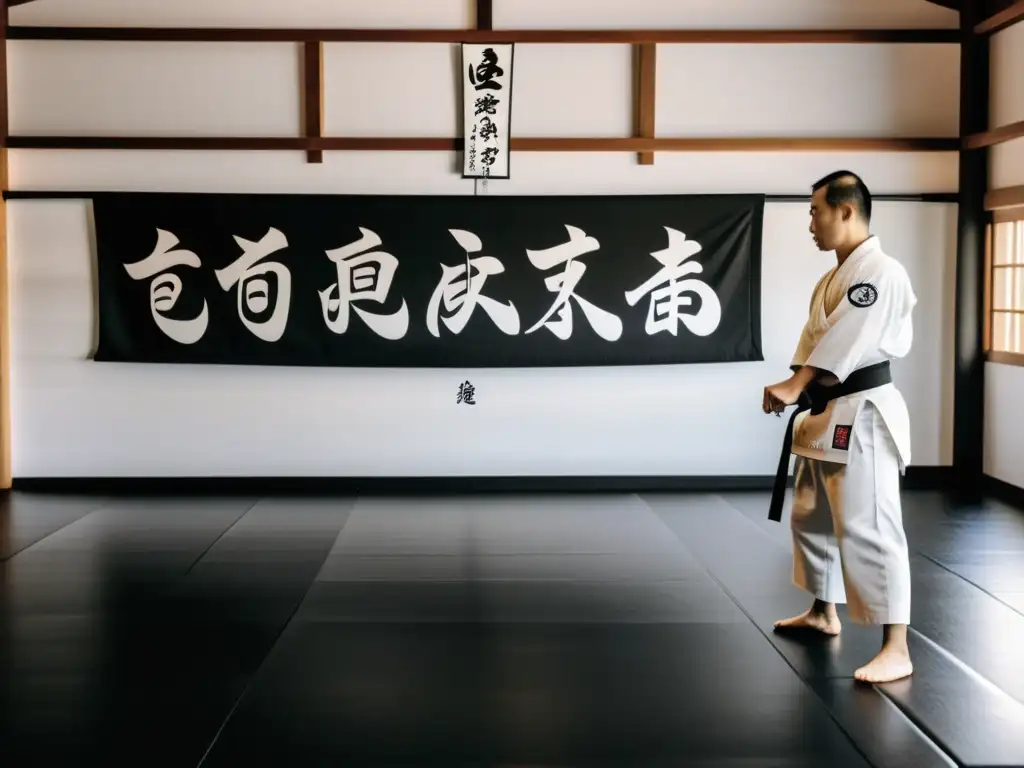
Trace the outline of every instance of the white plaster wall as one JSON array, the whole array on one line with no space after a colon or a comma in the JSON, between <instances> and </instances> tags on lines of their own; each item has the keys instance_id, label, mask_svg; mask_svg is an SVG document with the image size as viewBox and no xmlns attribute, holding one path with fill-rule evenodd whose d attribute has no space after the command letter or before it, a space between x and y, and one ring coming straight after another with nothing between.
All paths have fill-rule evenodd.
<instances>
[{"instance_id":1,"label":"white plaster wall","mask_svg":"<svg viewBox=\"0 0 1024 768\"><path fill-rule=\"evenodd\" d=\"M87 204L81 201L13 201L8 206L13 325L14 476L243 475L771 474L775 467L784 422L760 413L761 387L783 377L804 316L810 287L830 263L809 242L805 204L769 203L764 224L763 363L682 367L465 370L282 369L94 364L86 359L94 344L95 311ZM660 46L658 129L662 135L956 135L958 102L957 46L703 46ZM14 133L292 135L298 131L298 48L287 44L131 44L22 41L9 45L11 124ZM115 152L11 151L10 176L13 189L133 190L473 194L473 185L458 178L456 158L443 153L327 152L324 165L309 165L301 152ZM538 153L517 155L513 181L490 184L490 194L725 192L806 193L812 181L837 167L858 170L877 193L954 192L958 184L955 153L669 153L642 167L630 153ZM888 250L908 267L919 296L915 351L895 372L910 404L916 465L948 464L951 456L952 293L956 216L954 204L879 203L874 226ZM455 47L444 45L326 45L327 134L452 136L456 129ZM625 26L956 26L956 16L922 0L721 0L672 4L647 0L611 2L496 0L495 25L508 27ZM13 24L120 24L463 27L471 23L468 2L292 0L214 0L144 3L133 0L40 0L11 10ZM522 46L518 48L513 126L517 135L616 136L631 130L631 59L625 46ZM477 385L478 407L456 408L454 390L468 376ZM594 99L567 87L589 72L601 83ZM843 98L844 71L856 74L856 98ZM381 84L394 85L398 100L380 99Z\"/></svg>"}]
</instances>

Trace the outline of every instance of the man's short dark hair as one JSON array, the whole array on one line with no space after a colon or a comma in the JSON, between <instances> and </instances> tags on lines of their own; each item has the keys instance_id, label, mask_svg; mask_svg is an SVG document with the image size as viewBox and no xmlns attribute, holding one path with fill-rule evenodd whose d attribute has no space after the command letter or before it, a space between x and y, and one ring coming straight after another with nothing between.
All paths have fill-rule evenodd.
<instances>
[{"instance_id":1,"label":"man's short dark hair","mask_svg":"<svg viewBox=\"0 0 1024 768\"><path fill-rule=\"evenodd\" d=\"M861 178L852 172L845 170L840 170L823 177L812 186L812 192L827 186L825 197L826 201L830 207L834 208L842 204L850 204L858 211L865 222L870 222L872 209L872 200L870 192Z\"/></svg>"}]
</instances>

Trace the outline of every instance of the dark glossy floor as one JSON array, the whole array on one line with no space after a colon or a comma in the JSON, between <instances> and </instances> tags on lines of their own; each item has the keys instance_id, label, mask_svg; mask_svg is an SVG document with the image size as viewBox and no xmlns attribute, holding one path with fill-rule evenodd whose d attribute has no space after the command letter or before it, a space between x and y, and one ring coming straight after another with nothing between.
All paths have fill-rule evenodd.
<instances>
[{"instance_id":1,"label":"dark glossy floor","mask_svg":"<svg viewBox=\"0 0 1024 768\"><path fill-rule=\"evenodd\" d=\"M958 509L939 493L907 493L905 499L915 587L911 643L918 671L912 680L873 689L853 683L852 671L876 651L880 633L847 623L841 639L800 643L771 634L772 620L804 610L808 601L790 583L788 526L766 521L767 495L621 495L315 499L116 499L11 495L0 511L3 592L0 634L0 767L112 765L121 758L133 766L619 766L720 768L1024 766L1024 512L994 502Z\"/></svg>"}]
</instances>

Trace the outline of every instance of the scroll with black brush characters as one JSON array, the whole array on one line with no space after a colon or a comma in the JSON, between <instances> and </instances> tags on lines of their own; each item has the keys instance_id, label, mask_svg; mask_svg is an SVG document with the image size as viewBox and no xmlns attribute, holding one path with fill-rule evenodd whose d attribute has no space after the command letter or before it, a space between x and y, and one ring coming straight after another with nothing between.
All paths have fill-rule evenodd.
<instances>
[{"instance_id":1,"label":"scroll with black brush characters","mask_svg":"<svg viewBox=\"0 0 1024 768\"><path fill-rule=\"evenodd\" d=\"M463 178L510 179L511 102L513 82L514 44L477 44L463 43L462 48L463 79L462 83L463 117L465 142L463 162Z\"/></svg>"}]
</instances>

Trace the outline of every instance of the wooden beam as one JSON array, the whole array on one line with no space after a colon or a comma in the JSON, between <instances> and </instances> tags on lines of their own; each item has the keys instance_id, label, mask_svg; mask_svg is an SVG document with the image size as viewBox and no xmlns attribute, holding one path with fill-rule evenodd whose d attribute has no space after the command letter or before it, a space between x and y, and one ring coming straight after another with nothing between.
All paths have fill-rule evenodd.
<instances>
[{"instance_id":1,"label":"wooden beam","mask_svg":"<svg viewBox=\"0 0 1024 768\"><path fill-rule=\"evenodd\" d=\"M960 140L956 138L898 138L738 137L726 138L704 137L594 137L513 137L511 141L511 150L529 152L794 152L850 151L857 152L951 152L960 149ZM171 137L147 136L46 136L22 135L9 137L8 146L18 149L113 150L246 150L305 151L312 150L349 151L462 151L463 139L440 137Z\"/></svg>"},{"instance_id":2,"label":"wooden beam","mask_svg":"<svg viewBox=\"0 0 1024 768\"><path fill-rule=\"evenodd\" d=\"M987 223L985 229L985 274L984 281L985 285L983 321L983 348L986 354L991 351L992 290L993 274L992 270L994 227L993 223Z\"/></svg>"},{"instance_id":3,"label":"wooden beam","mask_svg":"<svg viewBox=\"0 0 1024 768\"><path fill-rule=\"evenodd\" d=\"M4 200L0 205L0 490L9 490L12 486L12 452L10 396L11 390L10 330L11 316L7 238L7 204ZM0 147L0 181L5 191L8 187L8 150Z\"/></svg>"},{"instance_id":4,"label":"wooden beam","mask_svg":"<svg viewBox=\"0 0 1024 768\"><path fill-rule=\"evenodd\" d=\"M651 30L591 30L387 29L301 29L271 28L75 27L10 26L7 37L13 40L70 40L180 42L350 42L497 43L502 42L580 44L638 44L651 43L722 44L921 43L959 43L958 30L930 29L778 30L747 30L743 29L709 30L696 29L684 30L659 29Z\"/></svg>"},{"instance_id":5,"label":"wooden beam","mask_svg":"<svg viewBox=\"0 0 1024 768\"><path fill-rule=\"evenodd\" d=\"M980 0L981 6L979 16L984 19L995 15L1005 10L1014 4L1017 0Z\"/></svg>"},{"instance_id":6,"label":"wooden beam","mask_svg":"<svg viewBox=\"0 0 1024 768\"><path fill-rule=\"evenodd\" d=\"M992 223L997 224L1009 222L1013 222L1024 221L1024 206L1018 206L1016 207L1000 208L992 211Z\"/></svg>"},{"instance_id":7,"label":"wooden beam","mask_svg":"<svg viewBox=\"0 0 1024 768\"><path fill-rule=\"evenodd\" d=\"M1024 20L1024 0L1019 0L1010 6L977 24L974 29L975 33L980 35L993 34L1021 21Z\"/></svg>"},{"instance_id":8,"label":"wooden beam","mask_svg":"<svg viewBox=\"0 0 1024 768\"><path fill-rule=\"evenodd\" d=\"M989 362L999 364L1024 367L1024 355L1008 352L994 351L990 351L987 356Z\"/></svg>"},{"instance_id":9,"label":"wooden beam","mask_svg":"<svg viewBox=\"0 0 1024 768\"><path fill-rule=\"evenodd\" d=\"M620 138L531 138L521 137L512 139L512 149L519 151L552 152L594 151L673 152L817 152L840 151L867 152L929 152L956 151L960 141L955 138L884 138L760 137L666 137L644 138L640 137Z\"/></svg>"},{"instance_id":10,"label":"wooden beam","mask_svg":"<svg viewBox=\"0 0 1024 768\"><path fill-rule=\"evenodd\" d=\"M87 200L110 191L92 191L85 189L57 190L33 189L31 190L9 190L2 195L4 200ZM919 192L917 193L872 193L873 200L880 202L905 202L953 204L958 202L958 192ZM780 193L768 193L764 195L767 202L778 203L792 203L806 206L811 198L808 194Z\"/></svg>"},{"instance_id":11,"label":"wooden beam","mask_svg":"<svg viewBox=\"0 0 1024 768\"><path fill-rule=\"evenodd\" d=\"M307 42L303 44L304 54L304 69L303 88L304 110L304 126L305 136L310 139L319 139L323 136L324 114L323 51L323 42ZM323 163L323 149L307 149L307 162L312 163Z\"/></svg>"},{"instance_id":12,"label":"wooden beam","mask_svg":"<svg viewBox=\"0 0 1024 768\"><path fill-rule=\"evenodd\" d=\"M1007 142L1024 137L1024 120L989 130L982 130L965 136L963 142L965 149L979 149Z\"/></svg>"},{"instance_id":13,"label":"wooden beam","mask_svg":"<svg viewBox=\"0 0 1024 768\"><path fill-rule=\"evenodd\" d=\"M476 30L493 30L493 0L476 0Z\"/></svg>"},{"instance_id":14,"label":"wooden beam","mask_svg":"<svg viewBox=\"0 0 1024 768\"><path fill-rule=\"evenodd\" d=\"M9 490L12 486L12 455L10 398L11 382L10 335L10 319L11 315L7 242L7 213L5 201L0 201L0 490ZM8 19L8 8L6 4L0 10L3 29L0 33L0 140L0 185L5 193L8 188L8 144L7 139L9 132L7 52L6 30Z\"/></svg>"},{"instance_id":15,"label":"wooden beam","mask_svg":"<svg viewBox=\"0 0 1024 768\"><path fill-rule=\"evenodd\" d=\"M966 141L959 154L959 191L955 296L953 466L957 479L956 486L964 502L973 503L980 501L983 495L984 465L983 458L985 397L985 333L986 239L988 216L985 210L988 171L987 152L984 148L969 146ZM988 117L989 73L990 62L988 37L975 34L974 29L980 16L976 2L966 2L960 14L962 40L960 63L960 134L967 137L985 130Z\"/></svg>"},{"instance_id":16,"label":"wooden beam","mask_svg":"<svg viewBox=\"0 0 1024 768\"><path fill-rule=\"evenodd\" d=\"M7 147L19 149L125 150L290 150L303 151L315 148L314 143L318 140L299 137L161 137L153 136L119 137L86 136L82 137L60 136L10 136Z\"/></svg>"},{"instance_id":17,"label":"wooden beam","mask_svg":"<svg viewBox=\"0 0 1024 768\"><path fill-rule=\"evenodd\" d=\"M991 211L1008 208L1019 207L1024 207L1024 185L1018 186L993 189L986 194L984 204L986 210Z\"/></svg>"},{"instance_id":18,"label":"wooden beam","mask_svg":"<svg viewBox=\"0 0 1024 768\"><path fill-rule=\"evenodd\" d=\"M637 137L651 139L655 137L656 115L656 45L647 43L634 46L636 83L635 106L635 132ZM654 165L654 152L647 151L638 153L638 162L642 165Z\"/></svg>"}]
</instances>

